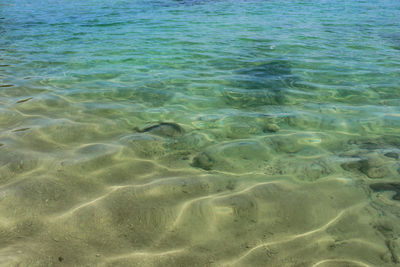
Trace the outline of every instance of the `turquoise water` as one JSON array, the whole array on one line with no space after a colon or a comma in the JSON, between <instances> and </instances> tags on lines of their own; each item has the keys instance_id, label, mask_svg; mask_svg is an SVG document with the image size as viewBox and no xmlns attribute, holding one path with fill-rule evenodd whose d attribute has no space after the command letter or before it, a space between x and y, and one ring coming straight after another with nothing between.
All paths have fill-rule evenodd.
<instances>
[{"instance_id":1,"label":"turquoise water","mask_svg":"<svg viewBox=\"0 0 400 267\"><path fill-rule=\"evenodd\" d=\"M0 2L0 265L9 266L49 266L63 264L75 266L394 266L400 262L399 190L400 180L400 1L257 1L147 0L117 1L91 0L45 1L11 0Z\"/></svg>"}]
</instances>

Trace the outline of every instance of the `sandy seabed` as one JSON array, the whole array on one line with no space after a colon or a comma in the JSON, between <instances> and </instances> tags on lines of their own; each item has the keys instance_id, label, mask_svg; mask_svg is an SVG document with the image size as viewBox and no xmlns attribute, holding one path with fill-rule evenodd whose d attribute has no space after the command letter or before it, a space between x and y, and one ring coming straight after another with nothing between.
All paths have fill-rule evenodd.
<instances>
[{"instance_id":1,"label":"sandy seabed","mask_svg":"<svg viewBox=\"0 0 400 267\"><path fill-rule=\"evenodd\" d=\"M79 125L66 122L45 133L43 128L9 133L9 139L14 143L1 148L0 238L1 242L0 263L4 266L54 266L58 265L81 266L396 266L399 262L399 204L397 197L399 186L395 181L399 162L397 152L387 152L386 145L396 139L359 141L326 139L323 135L298 134L284 129L256 138L217 142L208 141L206 132L199 132L171 123L164 123L138 128L132 133L118 136L115 142L77 144L75 140L81 130ZM93 127L80 140L104 139L102 130ZM327 152L331 147L337 147L340 152Z\"/></svg>"}]
</instances>

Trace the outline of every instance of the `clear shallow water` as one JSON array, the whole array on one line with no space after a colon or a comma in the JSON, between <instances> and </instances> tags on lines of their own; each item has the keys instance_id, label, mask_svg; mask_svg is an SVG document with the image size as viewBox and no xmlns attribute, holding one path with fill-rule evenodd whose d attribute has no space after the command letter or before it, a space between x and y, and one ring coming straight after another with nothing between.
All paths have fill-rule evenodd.
<instances>
[{"instance_id":1,"label":"clear shallow water","mask_svg":"<svg viewBox=\"0 0 400 267\"><path fill-rule=\"evenodd\" d=\"M399 221L400 135L400 5L398 1L201 1L23 1L0 2L0 244L0 263L6 265L48 266L54 264L128 266L391 266L400 262Z\"/></svg>"}]
</instances>

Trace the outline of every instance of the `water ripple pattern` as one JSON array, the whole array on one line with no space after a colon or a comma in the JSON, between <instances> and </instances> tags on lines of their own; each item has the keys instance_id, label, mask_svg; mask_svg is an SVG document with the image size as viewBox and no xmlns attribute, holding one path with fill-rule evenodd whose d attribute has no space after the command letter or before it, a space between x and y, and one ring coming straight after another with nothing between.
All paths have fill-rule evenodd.
<instances>
[{"instance_id":1,"label":"water ripple pattern","mask_svg":"<svg viewBox=\"0 0 400 267\"><path fill-rule=\"evenodd\" d=\"M11 266L179 266L397 266L400 262L400 43L400 2L395 0L352 1L238 0L67 0L10 0L0 2L0 266Z\"/></svg>"}]
</instances>

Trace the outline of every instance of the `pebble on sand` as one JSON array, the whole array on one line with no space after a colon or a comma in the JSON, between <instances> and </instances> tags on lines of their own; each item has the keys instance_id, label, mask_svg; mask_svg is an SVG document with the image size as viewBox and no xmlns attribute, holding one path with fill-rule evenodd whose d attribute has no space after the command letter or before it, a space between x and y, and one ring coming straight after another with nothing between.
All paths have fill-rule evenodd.
<instances>
[{"instance_id":1,"label":"pebble on sand","mask_svg":"<svg viewBox=\"0 0 400 267\"><path fill-rule=\"evenodd\" d=\"M147 127L142 130L137 129L138 132L146 132L157 135L165 137L176 137L181 135L184 133L184 129L179 125L175 123L165 122L163 122L158 124Z\"/></svg>"},{"instance_id":2,"label":"pebble on sand","mask_svg":"<svg viewBox=\"0 0 400 267\"><path fill-rule=\"evenodd\" d=\"M212 159L207 153L203 152L193 158L192 166L195 167L201 168L205 170L211 170L212 167L214 163Z\"/></svg>"},{"instance_id":3,"label":"pebble on sand","mask_svg":"<svg viewBox=\"0 0 400 267\"><path fill-rule=\"evenodd\" d=\"M281 129L280 128L278 125L274 124L266 124L263 129L264 132L277 132Z\"/></svg>"}]
</instances>

